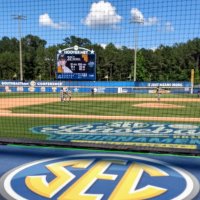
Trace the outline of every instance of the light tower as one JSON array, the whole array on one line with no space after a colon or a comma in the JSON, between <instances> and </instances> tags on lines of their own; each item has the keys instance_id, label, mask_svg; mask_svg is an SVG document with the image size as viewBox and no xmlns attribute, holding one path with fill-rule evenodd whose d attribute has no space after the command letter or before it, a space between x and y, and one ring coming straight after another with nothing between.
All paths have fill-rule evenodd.
<instances>
[{"instance_id":1,"label":"light tower","mask_svg":"<svg viewBox=\"0 0 200 200\"><path fill-rule=\"evenodd\" d=\"M138 35L136 27L134 29L134 68L133 75L134 73L133 77L134 83L137 79L136 80L137 68L137 49ZM134 17L134 18L131 22L131 23L138 24L142 24L144 23L144 19L139 17ZM132 69L131 71L131 76L132 74Z\"/></svg>"},{"instance_id":2,"label":"light tower","mask_svg":"<svg viewBox=\"0 0 200 200\"><path fill-rule=\"evenodd\" d=\"M26 16L20 15L13 15L13 19L18 20L18 27L19 43L19 56L20 64L19 62L20 66L20 79L22 82L24 78L23 77L23 71L22 56L22 50L21 35L21 22L22 20L26 20L27 19Z\"/></svg>"}]
</instances>

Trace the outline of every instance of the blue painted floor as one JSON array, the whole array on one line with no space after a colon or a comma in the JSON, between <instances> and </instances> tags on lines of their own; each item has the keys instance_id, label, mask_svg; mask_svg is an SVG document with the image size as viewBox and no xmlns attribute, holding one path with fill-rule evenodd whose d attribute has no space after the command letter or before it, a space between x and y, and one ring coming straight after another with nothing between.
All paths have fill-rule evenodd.
<instances>
[{"instance_id":1,"label":"blue painted floor","mask_svg":"<svg viewBox=\"0 0 200 200\"><path fill-rule=\"evenodd\" d=\"M121 200L141 198L156 200L179 199L189 199L200 200L199 188L200 178L200 157L195 157L171 155L128 153L129 152L98 151L77 149L40 148L17 146L0 146L0 199L34 200L55 199L87 200L92 199L102 199Z\"/></svg>"}]
</instances>

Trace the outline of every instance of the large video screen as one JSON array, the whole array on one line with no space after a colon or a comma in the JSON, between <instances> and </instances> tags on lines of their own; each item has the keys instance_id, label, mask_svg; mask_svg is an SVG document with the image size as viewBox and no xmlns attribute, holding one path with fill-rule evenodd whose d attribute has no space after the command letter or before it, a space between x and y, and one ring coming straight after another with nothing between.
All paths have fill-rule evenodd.
<instances>
[{"instance_id":1,"label":"large video screen","mask_svg":"<svg viewBox=\"0 0 200 200\"><path fill-rule=\"evenodd\" d=\"M57 70L56 77L57 79L70 80L96 80L96 58L95 53L91 52L85 52L71 51L70 53L66 52L58 53L57 56Z\"/></svg>"}]
</instances>

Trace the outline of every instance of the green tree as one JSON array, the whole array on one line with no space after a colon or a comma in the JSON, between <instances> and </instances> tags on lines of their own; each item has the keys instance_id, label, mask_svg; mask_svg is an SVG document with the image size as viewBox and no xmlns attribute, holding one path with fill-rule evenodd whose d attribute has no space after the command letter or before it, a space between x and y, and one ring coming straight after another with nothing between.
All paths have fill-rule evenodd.
<instances>
[{"instance_id":1,"label":"green tree","mask_svg":"<svg viewBox=\"0 0 200 200\"><path fill-rule=\"evenodd\" d=\"M0 54L0 79L7 80L11 80L16 77L14 76L17 75L18 75L19 78L19 70L18 55L17 53L5 52Z\"/></svg>"},{"instance_id":2,"label":"green tree","mask_svg":"<svg viewBox=\"0 0 200 200\"><path fill-rule=\"evenodd\" d=\"M137 56L137 81L149 81L147 74L148 72L146 67L145 66L145 59L142 53L142 51L138 51Z\"/></svg>"},{"instance_id":3,"label":"green tree","mask_svg":"<svg viewBox=\"0 0 200 200\"><path fill-rule=\"evenodd\" d=\"M64 40L64 45L67 47L71 47L77 45L80 47L82 47L89 48L92 44L90 40L86 38L82 38L74 36L69 36L71 37L66 37Z\"/></svg>"},{"instance_id":4,"label":"green tree","mask_svg":"<svg viewBox=\"0 0 200 200\"><path fill-rule=\"evenodd\" d=\"M38 61L38 52L42 52L41 53L44 51L46 43L46 41L41 39L38 36L28 35L24 38L22 38L23 54L23 60L24 76L25 80L32 80L36 79L37 76L35 68L37 68L38 64L41 66L40 63L36 62ZM37 50L40 49L40 51ZM43 50L41 50L42 48Z\"/></svg>"}]
</instances>

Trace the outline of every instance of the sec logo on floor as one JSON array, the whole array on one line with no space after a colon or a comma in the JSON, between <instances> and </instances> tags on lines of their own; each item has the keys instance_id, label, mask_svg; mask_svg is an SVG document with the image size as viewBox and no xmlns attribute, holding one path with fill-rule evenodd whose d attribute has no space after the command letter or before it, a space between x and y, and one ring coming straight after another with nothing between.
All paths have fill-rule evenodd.
<instances>
[{"instance_id":1,"label":"sec logo on floor","mask_svg":"<svg viewBox=\"0 0 200 200\"><path fill-rule=\"evenodd\" d=\"M193 199L199 192L199 182L192 174L183 169L171 166L164 162L148 158L138 156L115 154L108 154L97 153L93 154L85 154L42 160L37 161L20 166L6 173L0 180L0 194L7 199L26 200L44 200L48 199L69 200L140 200L146 199L157 200L167 200L171 199L176 200Z\"/></svg>"}]
</instances>

